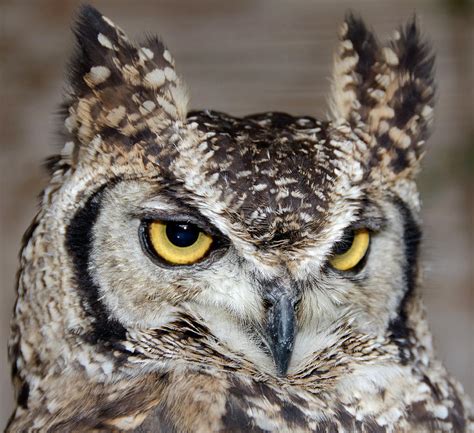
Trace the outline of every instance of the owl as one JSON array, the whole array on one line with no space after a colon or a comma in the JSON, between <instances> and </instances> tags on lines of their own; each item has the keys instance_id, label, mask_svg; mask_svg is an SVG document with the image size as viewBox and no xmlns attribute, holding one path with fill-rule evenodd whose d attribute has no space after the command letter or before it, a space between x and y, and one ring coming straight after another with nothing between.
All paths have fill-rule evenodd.
<instances>
[{"instance_id":1,"label":"owl","mask_svg":"<svg viewBox=\"0 0 474 433\"><path fill-rule=\"evenodd\" d=\"M319 432L473 432L473 412L468 399L435 356L420 294L420 206L415 180L431 128L434 96L433 57L414 20L399 30L388 44L381 44L360 19L349 14L341 28L332 79L330 121L272 111L239 118L216 111L189 111L186 89L176 73L173 57L159 40L151 37L134 44L117 25L89 5L80 9L74 29L78 47L70 65L70 91L63 107L64 149L47 162L51 177L42 195L39 212L24 236L9 350L17 403L6 432Z\"/></svg>"}]
</instances>

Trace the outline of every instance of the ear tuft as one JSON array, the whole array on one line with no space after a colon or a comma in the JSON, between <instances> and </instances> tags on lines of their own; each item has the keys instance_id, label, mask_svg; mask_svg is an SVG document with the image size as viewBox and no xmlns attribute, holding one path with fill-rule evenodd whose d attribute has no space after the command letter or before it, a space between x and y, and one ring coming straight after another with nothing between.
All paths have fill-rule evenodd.
<instances>
[{"instance_id":1,"label":"ear tuft","mask_svg":"<svg viewBox=\"0 0 474 433\"><path fill-rule=\"evenodd\" d=\"M110 21L106 22L102 14L91 5L81 5L78 10L76 20L76 33L80 38L89 36L92 40L98 33L110 33L111 28L115 28L115 24Z\"/></svg>"},{"instance_id":2,"label":"ear tuft","mask_svg":"<svg viewBox=\"0 0 474 433\"><path fill-rule=\"evenodd\" d=\"M376 164L384 170L383 177L389 179L414 176L425 150L425 142L431 131L435 90L434 81L434 57L429 46L422 38L415 18L397 32L394 40L385 46L380 46L375 37L360 20L349 14L342 28L339 48L335 60L331 101L334 120L347 122L368 143L371 153L368 157L371 165Z\"/></svg>"},{"instance_id":3,"label":"ear tuft","mask_svg":"<svg viewBox=\"0 0 474 433\"><path fill-rule=\"evenodd\" d=\"M371 72L374 65L377 59L376 56L379 49L377 41L374 35L367 27L361 18L351 13L347 15L345 23L347 28L344 39L352 42L354 52L358 56L356 70L360 76L362 82L365 82Z\"/></svg>"},{"instance_id":4,"label":"ear tuft","mask_svg":"<svg viewBox=\"0 0 474 433\"><path fill-rule=\"evenodd\" d=\"M404 27L400 28L391 44L392 47L398 56L399 62L399 69L402 74L404 72L409 74L413 77L422 80L427 85L433 85L434 81L434 71L435 57L429 44L422 38L416 16Z\"/></svg>"},{"instance_id":5,"label":"ear tuft","mask_svg":"<svg viewBox=\"0 0 474 433\"><path fill-rule=\"evenodd\" d=\"M120 80L113 62L113 58L117 50L130 51L131 47L124 32L92 6L84 5L79 10L73 26L73 32L76 38L77 48L69 64L70 76L70 82L73 88L78 94L82 94L90 90L91 84L101 84L107 80L108 84L117 84ZM88 76L90 83L84 82Z\"/></svg>"},{"instance_id":6,"label":"ear tuft","mask_svg":"<svg viewBox=\"0 0 474 433\"><path fill-rule=\"evenodd\" d=\"M430 46L422 37L415 17L404 27L399 29L389 47L398 59L395 64L390 64L392 83L387 92L391 98L385 102L393 109L394 115L390 123L393 126L389 133L395 129L399 131L400 140L394 139L395 134L391 134L394 145L402 145L403 141L410 142L410 146L406 145L412 152L411 159L417 161L424 155L427 140L431 134L433 119L435 97L434 70L435 58ZM400 171L410 164L407 160L405 165L400 165ZM381 129L379 124L379 133Z\"/></svg>"},{"instance_id":7,"label":"ear tuft","mask_svg":"<svg viewBox=\"0 0 474 433\"><path fill-rule=\"evenodd\" d=\"M134 144L144 138L159 134L168 127L170 122L186 120L187 99L184 87L176 73L172 56L158 38L150 38L144 43L138 45L130 41L123 31L109 19L91 6L83 6L79 11L73 30L77 40L77 50L70 64L70 82L72 90L67 106L67 116L65 120L65 126L72 139L86 146L94 140L114 141Z\"/></svg>"},{"instance_id":8,"label":"ear tuft","mask_svg":"<svg viewBox=\"0 0 474 433\"><path fill-rule=\"evenodd\" d=\"M367 92L373 80L374 69L379 53L378 43L373 33L369 30L361 19L350 13L343 24L339 35L340 41L339 47L334 60L334 70L332 84L331 107L333 116L337 119L346 119L352 116L358 118L358 109L367 101Z\"/></svg>"}]
</instances>

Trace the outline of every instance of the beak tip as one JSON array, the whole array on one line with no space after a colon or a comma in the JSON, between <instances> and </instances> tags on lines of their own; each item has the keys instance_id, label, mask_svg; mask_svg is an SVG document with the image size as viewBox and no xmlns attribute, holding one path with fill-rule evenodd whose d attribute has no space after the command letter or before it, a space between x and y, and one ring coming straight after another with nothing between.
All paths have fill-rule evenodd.
<instances>
[{"instance_id":1,"label":"beak tip","mask_svg":"<svg viewBox=\"0 0 474 433\"><path fill-rule=\"evenodd\" d=\"M278 376L283 377L287 375L288 370L291 357L291 351L288 352L288 353L277 355L274 354L275 365L277 374Z\"/></svg>"}]
</instances>

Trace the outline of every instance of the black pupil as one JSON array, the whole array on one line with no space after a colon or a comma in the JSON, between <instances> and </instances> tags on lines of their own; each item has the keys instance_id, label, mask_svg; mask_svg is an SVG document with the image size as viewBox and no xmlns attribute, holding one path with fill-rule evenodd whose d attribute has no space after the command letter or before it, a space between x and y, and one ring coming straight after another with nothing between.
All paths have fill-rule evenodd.
<instances>
[{"instance_id":1,"label":"black pupil","mask_svg":"<svg viewBox=\"0 0 474 433\"><path fill-rule=\"evenodd\" d=\"M333 251L333 254L338 255L344 254L346 252L350 249L354 241L354 238L355 234L354 229L350 231L345 233L343 238L338 242L337 242Z\"/></svg>"},{"instance_id":2,"label":"black pupil","mask_svg":"<svg viewBox=\"0 0 474 433\"><path fill-rule=\"evenodd\" d=\"M168 222L166 226L166 234L170 242L175 245L179 247L187 247L193 245L197 240L199 236L200 230L196 225L187 223L175 222Z\"/></svg>"}]
</instances>

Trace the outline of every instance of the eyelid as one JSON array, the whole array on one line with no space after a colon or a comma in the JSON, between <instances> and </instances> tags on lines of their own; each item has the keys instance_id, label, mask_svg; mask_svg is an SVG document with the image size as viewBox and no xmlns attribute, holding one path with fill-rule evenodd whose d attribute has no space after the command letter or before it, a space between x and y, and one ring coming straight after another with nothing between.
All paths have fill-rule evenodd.
<instances>
[{"instance_id":1,"label":"eyelid","mask_svg":"<svg viewBox=\"0 0 474 433\"><path fill-rule=\"evenodd\" d=\"M195 225L204 232L222 240L226 240L229 239L216 228L211 224L206 221L203 217L199 218L188 213L178 211L172 212L155 209L148 209L139 209L131 214L130 217L145 221L181 222L189 223Z\"/></svg>"},{"instance_id":2,"label":"eyelid","mask_svg":"<svg viewBox=\"0 0 474 433\"><path fill-rule=\"evenodd\" d=\"M387 219L384 217L363 217L358 220L354 222L348 227L343 231L345 232L348 230L353 230L366 229L372 232L378 232L382 230L386 227L387 223Z\"/></svg>"}]
</instances>

